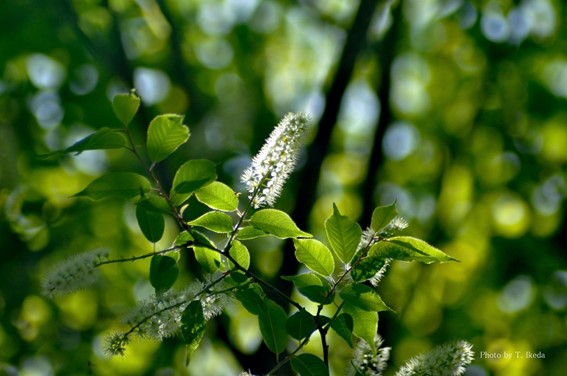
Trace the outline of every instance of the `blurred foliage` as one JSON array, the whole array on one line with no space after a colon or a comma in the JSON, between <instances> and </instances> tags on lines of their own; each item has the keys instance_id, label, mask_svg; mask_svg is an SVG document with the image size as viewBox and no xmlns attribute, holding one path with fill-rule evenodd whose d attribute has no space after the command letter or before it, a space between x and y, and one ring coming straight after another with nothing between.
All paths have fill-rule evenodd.
<instances>
[{"instance_id":1,"label":"blurred foliage","mask_svg":"<svg viewBox=\"0 0 567 376\"><path fill-rule=\"evenodd\" d=\"M207 337L188 369L184 365L184 348L175 341L133 343L125 359L107 359L101 352L102 331L120 325L118 317L150 292L147 262L105 268L105 280L96 288L50 302L38 293L42 276L51 265L66 256L110 244L113 255L125 256L150 247L140 234L132 207L108 201L92 205L70 196L84 188L98 172L138 169L135 159L121 151L89 152L61 161L41 159L37 156L66 147L95 129L118 126L108 99L135 86L142 99L142 111L132 126L141 138L154 115L166 112L185 114L193 139L157 171L167 181L183 161L196 156L220 162L220 180L237 187L240 174L283 112L308 111L316 123L335 107L336 121L323 123L314 131L303 162L320 157L315 199L308 204L309 231L318 234L335 201L344 213L369 223L366 210L395 201L410 225L410 233L428 240L462 262L435 267L395 262L379 292L397 313L381 315L379 331L393 349L394 364L447 340L461 338L473 343L477 356L470 371L477 375L561 375L567 365L567 281L565 199L567 192L567 38L567 8L560 0L405 0L389 2L324 0L109 0L59 1L15 0L0 3L0 242L0 373L28 375L140 375L235 374L251 365L270 361L259 347L261 342L255 318L236 305L207 328ZM342 77L341 61L359 6L377 8L356 53L353 72ZM252 252L252 268L274 279L284 258L284 243L258 240ZM309 188L302 184L306 171L295 174L278 206L289 211ZM479 352L543 352L545 359L480 359ZM330 342L336 374L341 374L350 350L339 338ZM336 78L349 80L339 105L329 101ZM169 246L177 229L168 222L162 246ZM318 133L331 131L329 147L318 148ZM181 279L195 279L188 259Z\"/></svg>"}]
</instances>

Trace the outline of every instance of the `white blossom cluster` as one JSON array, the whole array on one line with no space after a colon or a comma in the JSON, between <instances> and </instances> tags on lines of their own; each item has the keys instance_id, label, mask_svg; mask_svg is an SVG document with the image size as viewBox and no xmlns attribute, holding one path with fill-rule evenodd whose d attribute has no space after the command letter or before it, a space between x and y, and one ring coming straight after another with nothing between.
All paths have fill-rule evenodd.
<instances>
[{"instance_id":1,"label":"white blossom cluster","mask_svg":"<svg viewBox=\"0 0 567 376\"><path fill-rule=\"evenodd\" d=\"M95 283L99 276L99 272L97 268L101 262L108 257L108 251L104 249L99 249L73 256L54 267L45 278L42 283L42 290L44 295L51 297L63 295L82 289L86 288Z\"/></svg>"},{"instance_id":2,"label":"white blossom cluster","mask_svg":"<svg viewBox=\"0 0 567 376\"><path fill-rule=\"evenodd\" d=\"M288 113L280 122L272 132L260 151L253 159L250 167L245 170L241 178L242 182L246 184L252 206L258 208L265 206L273 206L280 195L285 182L295 167L299 152L302 145L304 136L309 124L309 117L304 113Z\"/></svg>"},{"instance_id":3,"label":"white blossom cluster","mask_svg":"<svg viewBox=\"0 0 567 376\"><path fill-rule=\"evenodd\" d=\"M439 346L427 353L419 355L409 360L396 374L397 376L429 375L434 376L461 376L466 370L466 366L471 363L474 357L471 344L465 341L458 341Z\"/></svg>"},{"instance_id":4,"label":"white blossom cluster","mask_svg":"<svg viewBox=\"0 0 567 376\"><path fill-rule=\"evenodd\" d=\"M357 374L379 376L386 370L391 348L387 347L382 349L383 340L377 333L374 340L375 348L377 349L375 353L369 345L364 341L360 341L357 346L354 353L353 365Z\"/></svg>"},{"instance_id":5,"label":"white blossom cluster","mask_svg":"<svg viewBox=\"0 0 567 376\"><path fill-rule=\"evenodd\" d=\"M136 334L145 337L153 338L159 340L173 336L180 328L182 313L189 303L194 299L199 288L193 286L181 292L168 292L150 297L139 303L138 306L125 316L123 322L131 327L136 327Z\"/></svg>"}]
</instances>

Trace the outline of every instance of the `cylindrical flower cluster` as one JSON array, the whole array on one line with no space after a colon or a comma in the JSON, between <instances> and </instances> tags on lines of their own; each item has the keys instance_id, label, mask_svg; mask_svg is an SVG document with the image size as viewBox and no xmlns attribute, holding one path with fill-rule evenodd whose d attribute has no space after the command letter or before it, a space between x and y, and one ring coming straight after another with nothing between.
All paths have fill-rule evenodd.
<instances>
[{"instance_id":1,"label":"cylindrical flower cluster","mask_svg":"<svg viewBox=\"0 0 567 376\"><path fill-rule=\"evenodd\" d=\"M465 366L471 363L474 357L474 353L472 350L472 345L465 341L458 341L451 343L445 344L437 347L428 353L419 355L407 362L396 374L396 376L423 375L454 376L461 376L466 370Z\"/></svg>"},{"instance_id":2,"label":"cylindrical flower cluster","mask_svg":"<svg viewBox=\"0 0 567 376\"><path fill-rule=\"evenodd\" d=\"M280 122L273 131L257 155L253 158L251 166L245 170L242 176L242 182L246 184L252 206L258 208L265 206L273 206L280 195L285 182L295 167L304 136L309 124L309 117L304 113L288 113Z\"/></svg>"},{"instance_id":3,"label":"cylindrical flower cluster","mask_svg":"<svg viewBox=\"0 0 567 376\"><path fill-rule=\"evenodd\" d=\"M100 249L83 253L70 258L58 265L47 275L42 284L43 293L47 296L52 297L67 294L87 287L91 285L97 280L99 273L96 269L100 262L108 256L108 250Z\"/></svg>"}]
</instances>

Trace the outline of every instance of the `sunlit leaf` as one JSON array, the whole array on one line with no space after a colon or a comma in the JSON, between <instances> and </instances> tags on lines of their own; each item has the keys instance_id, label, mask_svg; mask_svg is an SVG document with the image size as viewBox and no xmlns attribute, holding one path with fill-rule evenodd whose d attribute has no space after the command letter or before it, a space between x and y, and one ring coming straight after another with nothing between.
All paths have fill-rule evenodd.
<instances>
[{"instance_id":1,"label":"sunlit leaf","mask_svg":"<svg viewBox=\"0 0 567 376\"><path fill-rule=\"evenodd\" d=\"M340 292L340 296L343 300L351 305L363 310L377 312L379 311L390 310L382 300L376 291L372 288L363 284L349 284L344 286Z\"/></svg>"},{"instance_id":2,"label":"sunlit leaf","mask_svg":"<svg viewBox=\"0 0 567 376\"><path fill-rule=\"evenodd\" d=\"M329 375L329 371L327 365L318 357L314 355L307 353L303 353L291 359L291 366L293 370L302 376L324 376Z\"/></svg>"},{"instance_id":3,"label":"sunlit leaf","mask_svg":"<svg viewBox=\"0 0 567 376\"><path fill-rule=\"evenodd\" d=\"M394 202L394 204L387 206L380 206L375 208L372 214L371 223L371 227L373 231L378 232L387 226L398 214L396 207Z\"/></svg>"},{"instance_id":4,"label":"sunlit leaf","mask_svg":"<svg viewBox=\"0 0 567 376\"><path fill-rule=\"evenodd\" d=\"M332 274L335 268L334 260L330 250L322 243L314 239L294 239L295 255L298 261L306 265L309 269L318 273L324 276L328 276Z\"/></svg>"},{"instance_id":5,"label":"sunlit leaf","mask_svg":"<svg viewBox=\"0 0 567 376\"><path fill-rule=\"evenodd\" d=\"M195 196L197 200L214 209L224 211L233 211L237 209L238 205L238 197L232 189L223 183L215 181L195 191Z\"/></svg>"},{"instance_id":6,"label":"sunlit leaf","mask_svg":"<svg viewBox=\"0 0 567 376\"><path fill-rule=\"evenodd\" d=\"M219 269L221 262L220 254L219 253L208 248L196 246L194 248L195 257L205 272L209 273L213 273Z\"/></svg>"},{"instance_id":7,"label":"sunlit leaf","mask_svg":"<svg viewBox=\"0 0 567 376\"><path fill-rule=\"evenodd\" d=\"M234 240L229 250L229 255L241 266L247 270L250 265L250 255L248 249L243 244L236 240Z\"/></svg>"},{"instance_id":8,"label":"sunlit leaf","mask_svg":"<svg viewBox=\"0 0 567 376\"><path fill-rule=\"evenodd\" d=\"M342 216L339 210L335 204L333 204L333 214L325 221L325 228L328 240L337 257L345 264L349 263L352 259L360 242L362 231L359 225L346 216Z\"/></svg>"},{"instance_id":9,"label":"sunlit leaf","mask_svg":"<svg viewBox=\"0 0 567 376\"><path fill-rule=\"evenodd\" d=\"M269 234L252 226L245 226L247 227L242 227L239 229L236 237L240 240L248 240L253 239L264 236L268 236Z\"/></svg>"},{"instance_id":10,"label":"sunlit leaf","mask_svg":"<svg viewBox=\"0 0 567 376\"><path fill-rule=\"evenodd\" d=\"M368 256L364 258L352 269L351 274L352 277L355 282L360 282L368 280L374 277L386 263L386 259L379 257L372 257L369 252Z\"/></svg>"},{"instance_id":11,"label":"sunlit leaf","mask_svg":"<svg viewBox=\"0 0 567 376\"><path fill-rule=\"evenodd\" d=\"M177 171L174 178L170 196L172 196L172 200L178 205L185 201L194 191L212 182L217 179L216 168L216 164L208 160L191 160L184 163Z\"/></svg>"},{"instance_id":12,"label":"sunlit leaf","mask_svg":"<svg viewBox=\"0 0 567 376\"><path fill-rule=\"evenodd\" d=\"M350 315L352 318L354 335L366 341L373 351L376 352L375 338L378 328L378 313L369 311L363 310L347 302L343 307L344 313Z\"/></svg>"},{"instance_id":13,"label":"sunlit leaf","mask_svg":"<svg viewBox=\"0 0 567 376\"><path fill-rule=\"evenodd\" d=\"M171 114L159 115L151 121L148 129L147 140L147 149L150 160L154 163L160 162L169 156L180 146L188 140L189 136L189 129L183 123L184 116Z\"/></svg>"},{"instance_id":14,"label":"sunlit leaf","mask_svg":"<svg viewBox=\"0 0 567 376\"><path fill-rule=\"evenodd\" d=\"M159 255L152 256L150 267L150 282L156 291L165 291L171 288L175 282L178 276L179 270L175 259L169 256Z\"/></svg>"},{"instance_id":15,"label":"sunlit leaf","mask_svg":"<svg viewBox=\"0 0 567 376\"><path fill-rule=\"evenodd\" d=\"M219 233L230 233L232 230L232 220L230 216L222 212L212 211L206 213L194 220L187 223L190 225L203 227L211 231Z\"/></svg>"},{"instance_id":16,"label":"sunlit leaf","mask_svg":"<svg viewBox=\"0 0 567 376\"><path fill-rule=\"evenodd\" d=\"M311 234L301 231L287 213L276 209L262 209L253 214L250 220L251 225L260 230L282 239L287 238L308 237L312 237Z\"/></svg>"},{"instance_id":17,"label":"sunlit leaf","mask_svg":"<svg viewBox=\"0 0 567 376\"><path fill-rule=\"evenodd\" d=\"M372 246L367 257L389 258L406 261L419 261L428 264L435 262L439 262L458 261L458 260L446 254L423 240L407 236L398 236L381 241Z\"/></svg>"},{"instance_id":18,"label":"sunlit leaf","mask_svg":"<svg viewBox=\"0 0 567 376\"><path fill-rule=\"evenodd\" d=\"M130 123L132 119L138 110L140 103L140 98L132 91L128 94L121 93L114 96L112 102L112 107L115 114L122 124L126 126Z\"/></svg>"},{"instance_id":19,"label":"sunlit leaf","mask_svg":"<svg viewBox=\"0 0 567 376\"><path fill-rule=\"evenodd\" d=\"M270 300L265 300L265 309L259 313L259 325L262 336L268 348L274 353L278 354L282 352L286 349L288 338L286 327L287 315L283 308L276 303Z\"/></svg>"},{"instance_id":20,"label":"sunlit leaf","mask_svg":"<svg viewBox=\"0 0 567 376\"><path fill-rule=\"evenodd\" d=\"M101 199L109 197L114 197L127 200L146 193L150 191L151 186L148 180L144 177L135 173L127 172L116 172L114 173L108 173L94 180L82 191L76 194L76 196L85 196L95 200Z\"/></svg>"}]
</instances>

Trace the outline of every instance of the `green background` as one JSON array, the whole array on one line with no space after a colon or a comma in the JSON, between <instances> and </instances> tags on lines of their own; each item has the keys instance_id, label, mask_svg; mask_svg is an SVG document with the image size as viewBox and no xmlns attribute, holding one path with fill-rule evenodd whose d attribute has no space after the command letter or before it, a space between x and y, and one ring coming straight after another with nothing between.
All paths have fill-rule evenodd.
<instances>
[{"instance_id":1,"label":"green background","mask_svg":"<svg viewBox=\"0 0 567 376\"><path fill-rule=\"evenodd\" d=\"M323 238L323 222L332 212L332 202L366 228L373 208L395 202L411 226L403 233L423 238L462 262L430 266L396 261L378 291L395 313L380 313L379 331L392 349L392 370L414 355L451 339L465 339L473 344L476 355L470 375L560 375L567 366L567 281L565 199L567 192L567 7L559 0L494 1L424 0L381 1L307 0L301 1L197 0L9 0L0 3L0 374L18 370L21 375L231 375L250 368L258 373L271 368L275 361L262 344L256 319L235 303L207 326L207 333L189 368L184 367L184 348L175 338L161 343L143 340L132 343L125 358L107 359L101 351L105 336L120 327L120 316L152 291L148 281L149 261L104 267L104 279L95 288L51 301L41 295L39 285L52 264L76 253L107 246L115 258L153 250L137 228L133 206L111 201L91 202L71 197L104 171L143 171L127 151L89 152L59 161L38 159L38 155L63 148L101 127L120 127L109 102L114 94L136 88L143 104L131 127L141 145L150 120L159 113L183 113L192 138L156 171L164 182L170 182L177 168L189 158L207 158L219 163L219 179L241 191L240 175L280 117L290 111L307 111L315 126L306 142L307 148L276 207L291 213L301 228ZM298 271L289 243L259 239L251 244L252 269L288 291L291 284L276 277ZM352 355L344 340L331 337L331 360L335 374L340 374ZM186 263L176 287L194 279L194 265ZM171 220L159 248L169 247L177 230ZM480 359L480 351L513 355L510 360ZM526 351L543 355L545 359L526 359ZM317 352L317 341L312 341L310 350Z\"/></svg>"}]
</instances>

